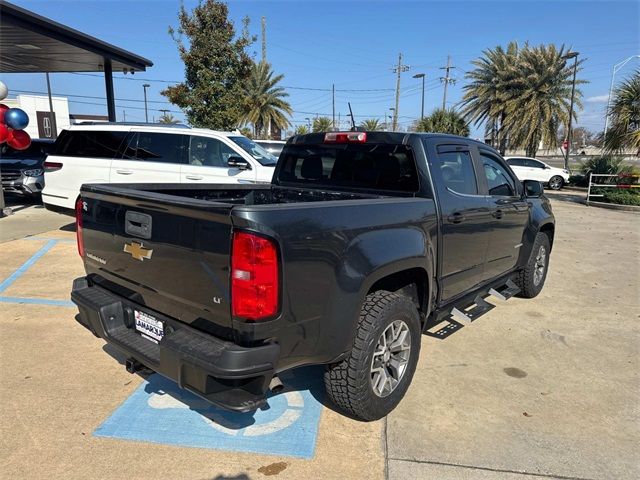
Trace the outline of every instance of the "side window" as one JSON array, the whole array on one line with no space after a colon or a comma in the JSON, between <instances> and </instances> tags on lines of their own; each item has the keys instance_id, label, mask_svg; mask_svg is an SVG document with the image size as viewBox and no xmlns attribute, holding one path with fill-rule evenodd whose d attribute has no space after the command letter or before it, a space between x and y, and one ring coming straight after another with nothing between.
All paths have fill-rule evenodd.
<instances>
[{"instance_id":1,"label":"side window","mask_svg":"<svg viewBox=\"0 0 640 480\"><path fill-rule=\"evenodd\" d=\"M527 159L524 161L526 162L526 166L532 168L545 169L544 164L535 160Z\"/></svg>"},{"instance_id":2,"label":"side window","mask_svg":"<svg viewBox=\"0 0 640 480\"><path fill-rule=\"evenodd\" d=\"M509 175L504 167L495 157L481 151L480 155L483 165L484 173L486 177L488 186L488 193L492 196L516 196L516 189L514 180Z\"/></svg>"},{"instance_id":3,"label":"side window","mask_svg":"<svg viewBox=\"0 0 640 480\"><path fill-rule=\"evenodd\" d=\"M445 186L456 193L471 195L478 195L478 190L477 183L471 155L468 150L455 150L455 147L438 147L438 157L439 165Z\"/></svg>"},{"instance_id":4,"label":"side window","mask_svg":"<svg viewBox=\"0 0 640 480\"><path fill-rule=\"evenodd\" d=\"M506 160L509 165L512 166L522 167L525 166L525 163L523 159L515 158L510 159Z\"/></svg>"},{"instance_id":5,"label":"side window","mask_svg":"<svg viewBox=\"0 0 640 480\"><path fill-rule=\"evenodd\" d=\"M188 163L192 165L226 168L228 167L228 158L234 155L238 155L233 149L221 141L217 139L206 137L190 136Z\"/></svg>"},{"instance_id":6,"label":"side window","mask_svg":"<svg viewBox=\"0 0 640 480\"><path fill-rule=\"evenodd\" d=\"M124 159L134 159L143 161L169 163L183 163L185 144L185 136L177 134L169 134L146 132L139 132L132 138L123 155Z\"/></svg>"},{"instance_id":7,"label":"side window","mask_svg":"<svg viewBox=\"0 0 640 480\"><path fill-rule=\"evenodd\" d=\"M56 155L75 157L82 157L105 158L110 159L115 157L121 145L128 132L111 131L93 131L89 130L85 131L77 130L79 131L67 131L62 138L60 138L56 144Z\"/></svg>"}]
</instances>

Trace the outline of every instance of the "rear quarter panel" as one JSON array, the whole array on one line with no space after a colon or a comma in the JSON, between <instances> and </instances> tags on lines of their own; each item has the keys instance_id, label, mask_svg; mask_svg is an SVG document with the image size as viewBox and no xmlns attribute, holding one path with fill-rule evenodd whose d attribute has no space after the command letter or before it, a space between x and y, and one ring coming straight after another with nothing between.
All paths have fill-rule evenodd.
<instances>
[{"instance_id":1,"label":"rear quarter panel","mask_svg":"<svg viewBox=\"0 0 640 480\"><path fill-rule=\"evenodd\" d=\"M431 279L434 269L432 260L437 234L437 220L433 200L418 198L387 198L378 199L321 202L262 207L241 207L233 210L232 217L234 228L257 231L276 239L279 244L282 263L282 287L281 314L274 320L252 325L234 323L234 327L254 338L260 338L267 334L274 336L281 345L282 363L279 368L284 369L307 363L327 363L351 348L361 305L370 287L379 279L396 272L411 268L423 268Z\"/></svg>"}]
</instances>

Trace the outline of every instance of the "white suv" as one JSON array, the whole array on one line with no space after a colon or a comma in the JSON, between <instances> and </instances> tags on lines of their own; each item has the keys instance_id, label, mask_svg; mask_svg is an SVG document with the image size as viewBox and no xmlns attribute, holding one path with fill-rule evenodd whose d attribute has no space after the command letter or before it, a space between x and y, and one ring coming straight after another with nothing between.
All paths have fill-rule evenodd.
<instances>
[{"instance_id":1,"label":"white suv","mask_svg":"<svg viewBox=\"0 0 640 480\"><path fill-rule=\"evenodd\" d=\"M556 190L561 189L563 185L568 183L570 175L570 171L559 168L553 167L537 159L526 157L504 157L507 162L520 181L529 180L537 180L544 184L548 184L549 188Z\"/></svg>"},{"instance_id":2,"label":"white suv","mask_svg":"<svg viewBox=\"0 0 640 480\"><path fill-rule=\"evenodd\" d=\"M237 183L270 183L277 159L251 140L237 132L224 132L178 126L109 124L76 125L61 133L52 152L44 163L45 177L45 187L42 193L43 203L49 208L73 209L82 183L200 183L204 184Z\"/></svg>"}]
</instances>

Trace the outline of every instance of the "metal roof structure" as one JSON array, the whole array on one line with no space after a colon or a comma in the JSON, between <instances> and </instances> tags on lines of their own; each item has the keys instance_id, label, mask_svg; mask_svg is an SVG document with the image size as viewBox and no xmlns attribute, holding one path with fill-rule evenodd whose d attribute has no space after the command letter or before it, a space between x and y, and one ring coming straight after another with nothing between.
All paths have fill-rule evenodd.
<instances>
[{"instance_id":1,"label":"metal roof structure","mask_svg":"<svg viewBox=\"0 0 640 480\"><path fill-rule=\"evenodd\" d=\"M130 73L144 71L153 65L151 61L142 57L12 4L4 0L0 0L0 73L104 72L108 114L109 120L115 121L115 108L112 71L121 71Z\"/></svg>"}]
</instances>

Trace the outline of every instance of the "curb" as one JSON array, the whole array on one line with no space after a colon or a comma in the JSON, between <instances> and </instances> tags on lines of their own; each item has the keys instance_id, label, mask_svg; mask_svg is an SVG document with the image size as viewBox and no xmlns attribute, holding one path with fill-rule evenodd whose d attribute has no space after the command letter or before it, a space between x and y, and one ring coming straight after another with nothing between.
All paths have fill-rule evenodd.
<instances>
[{"instance_id":1,"label":"curb","mask_svg":"<svg viewBox=\"0 0 640 480\"><path fill-rule=\"evenodd\" d=\"M582 200L579 202L588 206L593 206L607 209L640 213L640 206L626 205L613 204L609 203L599 202L592 201L587 204L586 200Z\"/></svg>"}]
</instances>

